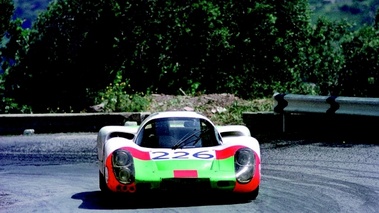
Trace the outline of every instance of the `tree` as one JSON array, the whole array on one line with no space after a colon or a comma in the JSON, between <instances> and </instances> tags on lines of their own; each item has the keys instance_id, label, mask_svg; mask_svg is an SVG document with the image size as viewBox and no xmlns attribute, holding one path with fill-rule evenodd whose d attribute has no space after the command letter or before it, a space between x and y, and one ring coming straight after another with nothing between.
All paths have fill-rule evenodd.
<instances>
[{"instance_id":1,"label":"tree","mask_svg":"<svg viewBox=\"0 0 379 213\"><path fill-rule=\"evenodd\" d=\"M13 1L9 0L0 0L0 49L0 73L1 75L4 71L6 65L4 64L4 60L6 60L6 56L3 52L5 51L5 47L8 37L5 35L9 28L11 24L11 17L13 13L14 9Z\"/></svg>"},{"instance_id":2,"label":"tree","mask_svg":"<svg viewBox=\"0 0 379 213\"><path fill-rule=\"evenodd\" d=\"M14 7L12 1L0 0L0 36L1 40L0 47L0 93L2 98L0 101L0 113L6 113L22 111L27 110L27 106L20 106L14 99L10 94L14 87L6 87L6 80L9 74L9 70L18 62L21 52L26 48L27 48L26 41L28 37L28 31L21 28L22 21L20 19L10 20L13 13ZM17 87L19 85L15 84L13 85Z\"/></svg>"},{"instance_id":3,"label":"tree","mask_svg":"<svg viewBox=\"0 0 379 213\"><path fill-rule=\"evenodd\" d=\"M225 79L223 79L225 71L230 68L229 63L232 59L228 58L231 47L229 43L231 35L229 18L232 13L226 9L233 5L233 1L208 1L202 0L190 2L186 1L159 1L131 1L120 6L123 16L119 16L119 21L121 28L116 51L125 55L123 63L125 76L131 79L132 87L139 91L147 90L164 93L177 93L180 87L192 94L199 92L213 92L220 88Z\"/></svg>"},{"instance_id":4,"label":"tree","mask_svg":"<svg viewBox=\"0 0 379 213\"><path fill-rule=\"evenodd\" d=\"M112 47L114 43L114 36L113 25L114 13L108 1L96 0L98 1L59 1L53 2L45 13L41 13L31 31L29 46L20 60L20 63L11 70L8 83L9 88L15 87L16 81L18 86L11 95L18 101L23 104L32 106L34 112L78 112L90 104L86 94L101 88L105 88L107 84L113 80L110 70L112 69Z\"/></svg>"},{"instance_id":5,"label":"tree","mask_svg":"<svg viewBox=\"0 0 379 213\"><path fill-rule=\"evenodd\" d=\"M310 38L310 45L307 49L306 69L301 73L301 77L304 83L300 89L300 92L307 94L309 93L317 95L339 95L338 86L338 79L342 69L344 67L345 61L344 55L342 51L342 43L350 33L351 25L346 22L338 22L336 21L332 22L324 18L319 18L313 28Z\"/></svg>"},{"instance_id":6,"label":"tree","mask_svg":"<svg viewBox=\"0 0 379 213\"><path fill-rule=\"evenodd\" d=\"M366 26L354 32L351 37L342 43L343 51L346 62L339 79L339 86L341 91L341 95L346 96L376 97L379 97L379 31L371 26Z\"/></svg>"},{"instance_id":7,"label":"tree","mask_svg":"<svg viewBox=\"0 0 379 213\"><path fill-rule=\"evenodd\" d=\"M306 68L306 54L309 43L309 38L311 30L308 2L304 0L288 1L278 1L263 0L259 1L252 1L249 6L243 5L242 8L248 9L238 20L237 24L241 30L241 35L236 46L236 51L243 50L243 58L244 73L240 76L246 76L241 81L238 93L245 97L253 97L262 96L266 97L272 95L274 91L286 92L298 88L301 82L301 74Z\"/></svg>"},{"instance_id":8,"label":"tree","mask_svg":"<svg viewBox=\"0 0 379 213\"><path fill-rule=\"evenodd\" d=\"M2 38L7 30L9 26L12 14L13 14L14 8L13 1L9 0L0 0L0 38Z\"/></svg>"},{"instance_id":9,"label":"tree","mask_svg":"<svg viewBox=\"0 0 379 213\"><path fill-rule=\"evenodd\" d=\"M5 32L8 30L11 18L14 8L13 4L11 0L0 0L0 93L3 98L0 102L0 107L4 109L6 104L4 102L6 101L4 95L5 90L4 83L4 69L6 69L6 63L4 62L6 59L4 53L4 45L6 42L4 38L5 36Z\"/></svg>"},{"instance_id":10,"label":"tree","mask_svg":"<svg viewBox=\"0 0 379 213\"><path fill-rule=\"evenodd\" d=\"M18 49L16 62L9 70L6 80L7 95L23 105L33 106L33 112L78 112L92 104L98 94L110 94L115 87L118 94L145 92L176 94L180 91L184 91L188 94L209 93L232 93L244 98L270 97L274 92L328 93L334 84L344 61L340 44L344 40L345 26L321 20L312 28L307 0L280 1L276 0L243 0L239 1L199 0L192 1L156 0L145 1L97 0L69 1L53 1L47 11L40 15L30 31L20 31L22 45ZM317 84L317 90L306 88L310 84ZM124 83L119 85L108 85L117 82Z\"/></svg>"}]
</instances>

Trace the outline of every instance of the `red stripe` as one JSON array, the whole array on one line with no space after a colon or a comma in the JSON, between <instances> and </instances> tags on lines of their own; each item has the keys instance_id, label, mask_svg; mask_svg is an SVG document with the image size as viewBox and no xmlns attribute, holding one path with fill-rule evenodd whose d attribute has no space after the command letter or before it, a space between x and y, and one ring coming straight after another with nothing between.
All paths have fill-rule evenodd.
<instances>
[{"instance_id":1,"label":"red stripe","mask_svg":"<svg viewBox=\"0 0 379 213\"><path fill-rule=\"evenodd\" d=\"M236 151L241 148L244 148L244 146L238 145L236 146L232 146L222 150L216 150L216 159L219 160L228 158L234 156Z\"/></svg>"},{"instance_id":2,"label":"red stripe","mask_svg":"<svg viewBox=\"0 0 379 213\"><path fill-rule=\"evenodd\" d=\"M197 170L174 170L174 178L196 178L198 177L198 173Z\"/></svg>"},{"instance_id":3,"label":"red stripe","mask_svg":"<svg viewBox=\"0 0 379 213\"><path fill-rule=\"evenodd\" d=\"M130 152L133 157L141 160L151 160L149 152L140 151L140 150L130 147L126 147L122 148Z\"/></svg>"}]
</instances>

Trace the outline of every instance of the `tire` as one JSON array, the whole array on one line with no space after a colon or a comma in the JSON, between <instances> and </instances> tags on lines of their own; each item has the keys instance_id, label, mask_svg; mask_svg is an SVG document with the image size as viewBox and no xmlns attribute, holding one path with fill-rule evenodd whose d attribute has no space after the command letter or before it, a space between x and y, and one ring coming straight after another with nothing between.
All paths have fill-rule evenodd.
<instances>
[{"instance_id":1,"label":"tire","mask_svg":"<svg viewBox=\"0 0 379 213\"><path fill-rule=\"evenodd\" d=\"M249 201L256 200L257 197L259 193L259 185L254 191L246 193L241 193L237 195L239 197L236 197L240 200Z\"/></svg>"},{"instance_id":2,"label":"tire","mask_svg":"<svg viewBox=\"0 0 379 213\"><path fill-rule=\"evenodd\" d=\"M104 175L99 171L99 187L101 191L105 193L109 193L110 191L106 183Z\"/></svg>"},{"instance_id":3,"label":"tire","mask_svg":"<svg viewBox=\"0 0 379 213\"><path fill-rule=\"evenodd\" d=\"M248 199L253 200L255 200L257 197L259 193L259 185L256 189L248 194Z\"/></svg>"}]
</instances>

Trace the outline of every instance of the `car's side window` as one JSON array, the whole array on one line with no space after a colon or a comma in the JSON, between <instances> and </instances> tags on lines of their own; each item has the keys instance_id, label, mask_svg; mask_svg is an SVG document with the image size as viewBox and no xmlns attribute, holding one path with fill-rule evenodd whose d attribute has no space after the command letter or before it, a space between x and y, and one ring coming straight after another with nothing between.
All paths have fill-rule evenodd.
<instances>
[{"instance_id":1,"label":"car's side window","mask_svg":"<svg viewBox=\"0 0 379 213\"><path fill-rule=\"evenodd\" d=\"M207 122L203 121L205 122L201 122L201 129L203 133L202 134L202 147L206 147L215 146L219 144L217 139L216 136L215 131L212 125L211 125Z\"/></svg>"},{"instance_id":2,"label":"car's side window","mask_svg":"<svg viewBox=\"0 0 379 213\"><path fill-rule=\"evenodd\" d=\"M143 129L142 129L136 142L138 144L143 147L156 148L158 148L158 143L155 134L154 128L152 123L148 123L150 124L145 125Z\"/></svg>"}]
</instances>

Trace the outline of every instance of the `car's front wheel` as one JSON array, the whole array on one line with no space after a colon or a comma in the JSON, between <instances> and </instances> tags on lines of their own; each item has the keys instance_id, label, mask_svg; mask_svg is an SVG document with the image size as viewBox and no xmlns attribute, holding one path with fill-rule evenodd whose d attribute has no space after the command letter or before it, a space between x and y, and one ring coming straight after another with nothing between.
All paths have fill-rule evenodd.
<instances>
[{"instance_id":1,"label":"car's front wheel","mask_svg":"<svg viewBox=\"0 0 379 213\"><path fill-rule=\"evenodd\" d=\"M254 200L256 199L259 193L259 185L256 189L250 192L246 193L239 193L236 198L239 200L245 200L249 201Z\"/></svg>"},{"instance_id":2,"label":"car's front wheel","mask_svg":"<svg viewBox=\"0 0 379 213\"><path fill-rule=\"evenodd\" d=\"M99 171L99 187L102 192L104 192L109 193L110 191L106 183L104 175Z\"/></svg>"},{"instance_id":3,"label":"car's front wheel","mask_svg":"<svg viewBox=\"0 0 379 213\"><path fill-rule=\"evenodd\" d=\"M255 190L249 193L248 192L247 198L251 200L255 200L257 197L259 193L259 185Z\"/></svg>"}]
</instances>

